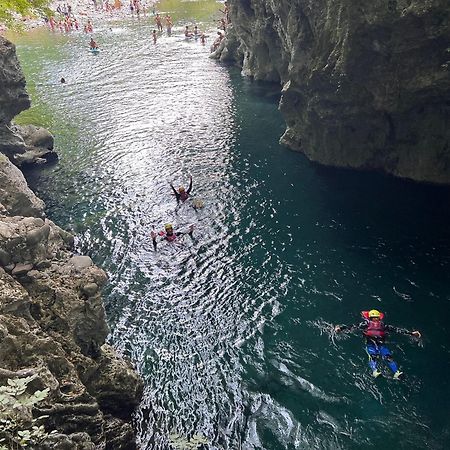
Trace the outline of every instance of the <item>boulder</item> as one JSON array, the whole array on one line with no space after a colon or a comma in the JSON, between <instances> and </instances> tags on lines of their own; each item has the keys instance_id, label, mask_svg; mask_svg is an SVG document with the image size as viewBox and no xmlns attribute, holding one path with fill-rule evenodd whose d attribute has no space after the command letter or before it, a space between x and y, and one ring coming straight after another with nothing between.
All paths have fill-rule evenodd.
<instances>
[{"instance_id":1,"label":"boulder","mask_svg":"<svg viewBox=\"0 0 450 450\"><path fill-rule=\"evenodd\" d=\"M31 264L16 264L13 270L12 271L12 275L15 276L21 276L26 274L33 269L33 265Z\"/></svg>"},{"instance_id":2,"label":"boulder","mask_svg":"<svg viewBox=\"0 0 450 450\"><path fill-rule=\"evenodd\" d=\"M31 216L44 217L44 202L37 197L28 187L25 179L21 171L10 162L8 158L0 153L0 200L7 213L11 215Z\"/></svg>"},{"instance_id":3,"label":"boulder","mask_svg":"<svg viewBox=\"0 0 450 450\"><path fill-rule=\"evenodd\" d=\"M88 256L74 256L70 259L69 263L74 266L76 270L82 270L91 266L93 266L93 262L91 258Z\"/></svg>"}]
</instances>

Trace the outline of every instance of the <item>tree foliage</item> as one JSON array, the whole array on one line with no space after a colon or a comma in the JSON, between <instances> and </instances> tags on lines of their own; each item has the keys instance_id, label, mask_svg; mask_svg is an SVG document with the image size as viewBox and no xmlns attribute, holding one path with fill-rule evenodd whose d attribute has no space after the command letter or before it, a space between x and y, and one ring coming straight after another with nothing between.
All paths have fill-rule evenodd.
<instances>
[{"instance_id":1,"label":"tree foliage","mask_svg":"<svg viewBox=\"0 0 450 450\"><path fill-rule=\"evenodd\" d=\"M49 0L0 0L0 22L10 26L14 24L16 18L22 16L21 17L47 14L46 13L48 9Z\"/></svg>"}]
</instances>

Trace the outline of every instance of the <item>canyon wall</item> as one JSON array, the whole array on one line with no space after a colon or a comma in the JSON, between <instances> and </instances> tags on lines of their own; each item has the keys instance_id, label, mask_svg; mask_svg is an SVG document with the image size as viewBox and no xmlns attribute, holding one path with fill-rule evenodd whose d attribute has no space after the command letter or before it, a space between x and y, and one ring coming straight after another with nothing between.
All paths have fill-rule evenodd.
<instances>
[{"instance_id":1,"label":"canyon wall","mask_svg":"<svg viewBox=\"0 0 450 450\"><path fill-rule=\"evenodd\" d=\"M231 20L222 60L233 60L242 66L243 73L256 79L276 82L282 85L281 111L288 126L280 141L293 149L301 151L312 161L331 166L384 171L390 174L419 181L450 184L450 8L447 0L229 0Z\"/></svg>"},{"instance_id":2,"label":"canyon wall","mask_svg":"<svg viewBox=\"0 0 450 450\"><path fill-rule=\"evenodd\" d=\"M53 152L53 139L47 131L36 127L15 127L10 120L21 111L29 107L30 101L25 89L25 81L12 44L0 36L0 385L7 385L7 380L35 376L29 386L30 391L49 389L48 396L32 409L35 416L46 415L45 427L55 431L47 440L31 448L56 449L136 449L135 434L131 423L132 415L142 396L142 381L130 365L116 354L105 342L108 332L100 291L107 279L105 272L94 265L90 257L73 254L73 236L60 228L45 217L44 204L28 187L25 178L17 166L44 163Z\"/></svg>"}]
</instances>

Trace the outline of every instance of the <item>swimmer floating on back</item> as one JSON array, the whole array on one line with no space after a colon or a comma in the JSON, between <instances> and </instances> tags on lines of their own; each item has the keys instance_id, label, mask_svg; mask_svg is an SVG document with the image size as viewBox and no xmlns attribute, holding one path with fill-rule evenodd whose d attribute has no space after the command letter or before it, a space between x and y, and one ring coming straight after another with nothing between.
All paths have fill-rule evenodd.
<instances>
[{"instance_id":1,"label":"swimmer floating on back","mask_svg":"<svg viewBox=\"0 0 450 450\"><path fill-rule=\"evenodd\" d=\"M399 369L397 364L393 359L390 350L386 347L385 342L388 332L394 332L402 334L411 335L420 338L422 334L418 331L410 331L402 328L398 328L384 323L384 314L377 310L373 309L369 311L361 311L363 321L357 325L346 326L340 325L335 326L335 332L353 331L358 329L362 330L366 343L366 349L369 359L369 366L372 372L372 376L376 378L382 374L378 367L378 359L384 360L392 371L394 379L399 379L403 373Z\"/></svg>"}]
</instances>

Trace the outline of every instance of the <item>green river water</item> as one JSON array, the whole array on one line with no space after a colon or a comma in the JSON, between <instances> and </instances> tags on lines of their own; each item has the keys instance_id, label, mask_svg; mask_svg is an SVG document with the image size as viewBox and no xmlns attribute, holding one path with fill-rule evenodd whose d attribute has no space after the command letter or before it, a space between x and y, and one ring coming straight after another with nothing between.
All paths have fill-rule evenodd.
<instances>
[{"instance_id":1,"label":"green river water","mask_svg":"<svg viewBox=\"0 0 450 450\"><path fill-rule=\"evenodd\" d=\"M14 37L34 106L18 119L48 127L55 134L59 163L26 174L30 184L46 203L49 218L77 234L77 248L106 270L110 279L104 294L112 344L135 363L146 383L144 398L135 418L140 449L169 449L170 434L206 436L208 449L354 449L365 448L450 449L450 347L449 304L450 234L449 189L410 183L378 175L320 168L277 144L285 126L277 108L277 87L244 80L237 69L225 67L208 58L209 48L183 38L181 33L185 22L211 28L221 4L211 1L160 2L160 11L170 11L177 22L173 37L161 36L156 45L151 42L149 19L112 22L99 26L94 35L102 50L97 57L88 53L86 34L60 35L41 30ZM392 336L389 344L406 376L402 382L395 382L387 371L375 382L370 376L361 336L334 335L331 324L359 322L360 310L374 308L386 311L388 323L423 331L421 341L404 336ZM162 228L167 221L182 229L194 223L194 241L187 237L174 244L162 243L155 254L148 233ZM186 184L190 173L194 180L194 197L204 200L205 208L195 211L189 202L177 208L167 183Z\"/></svg>"}]
</instances>

